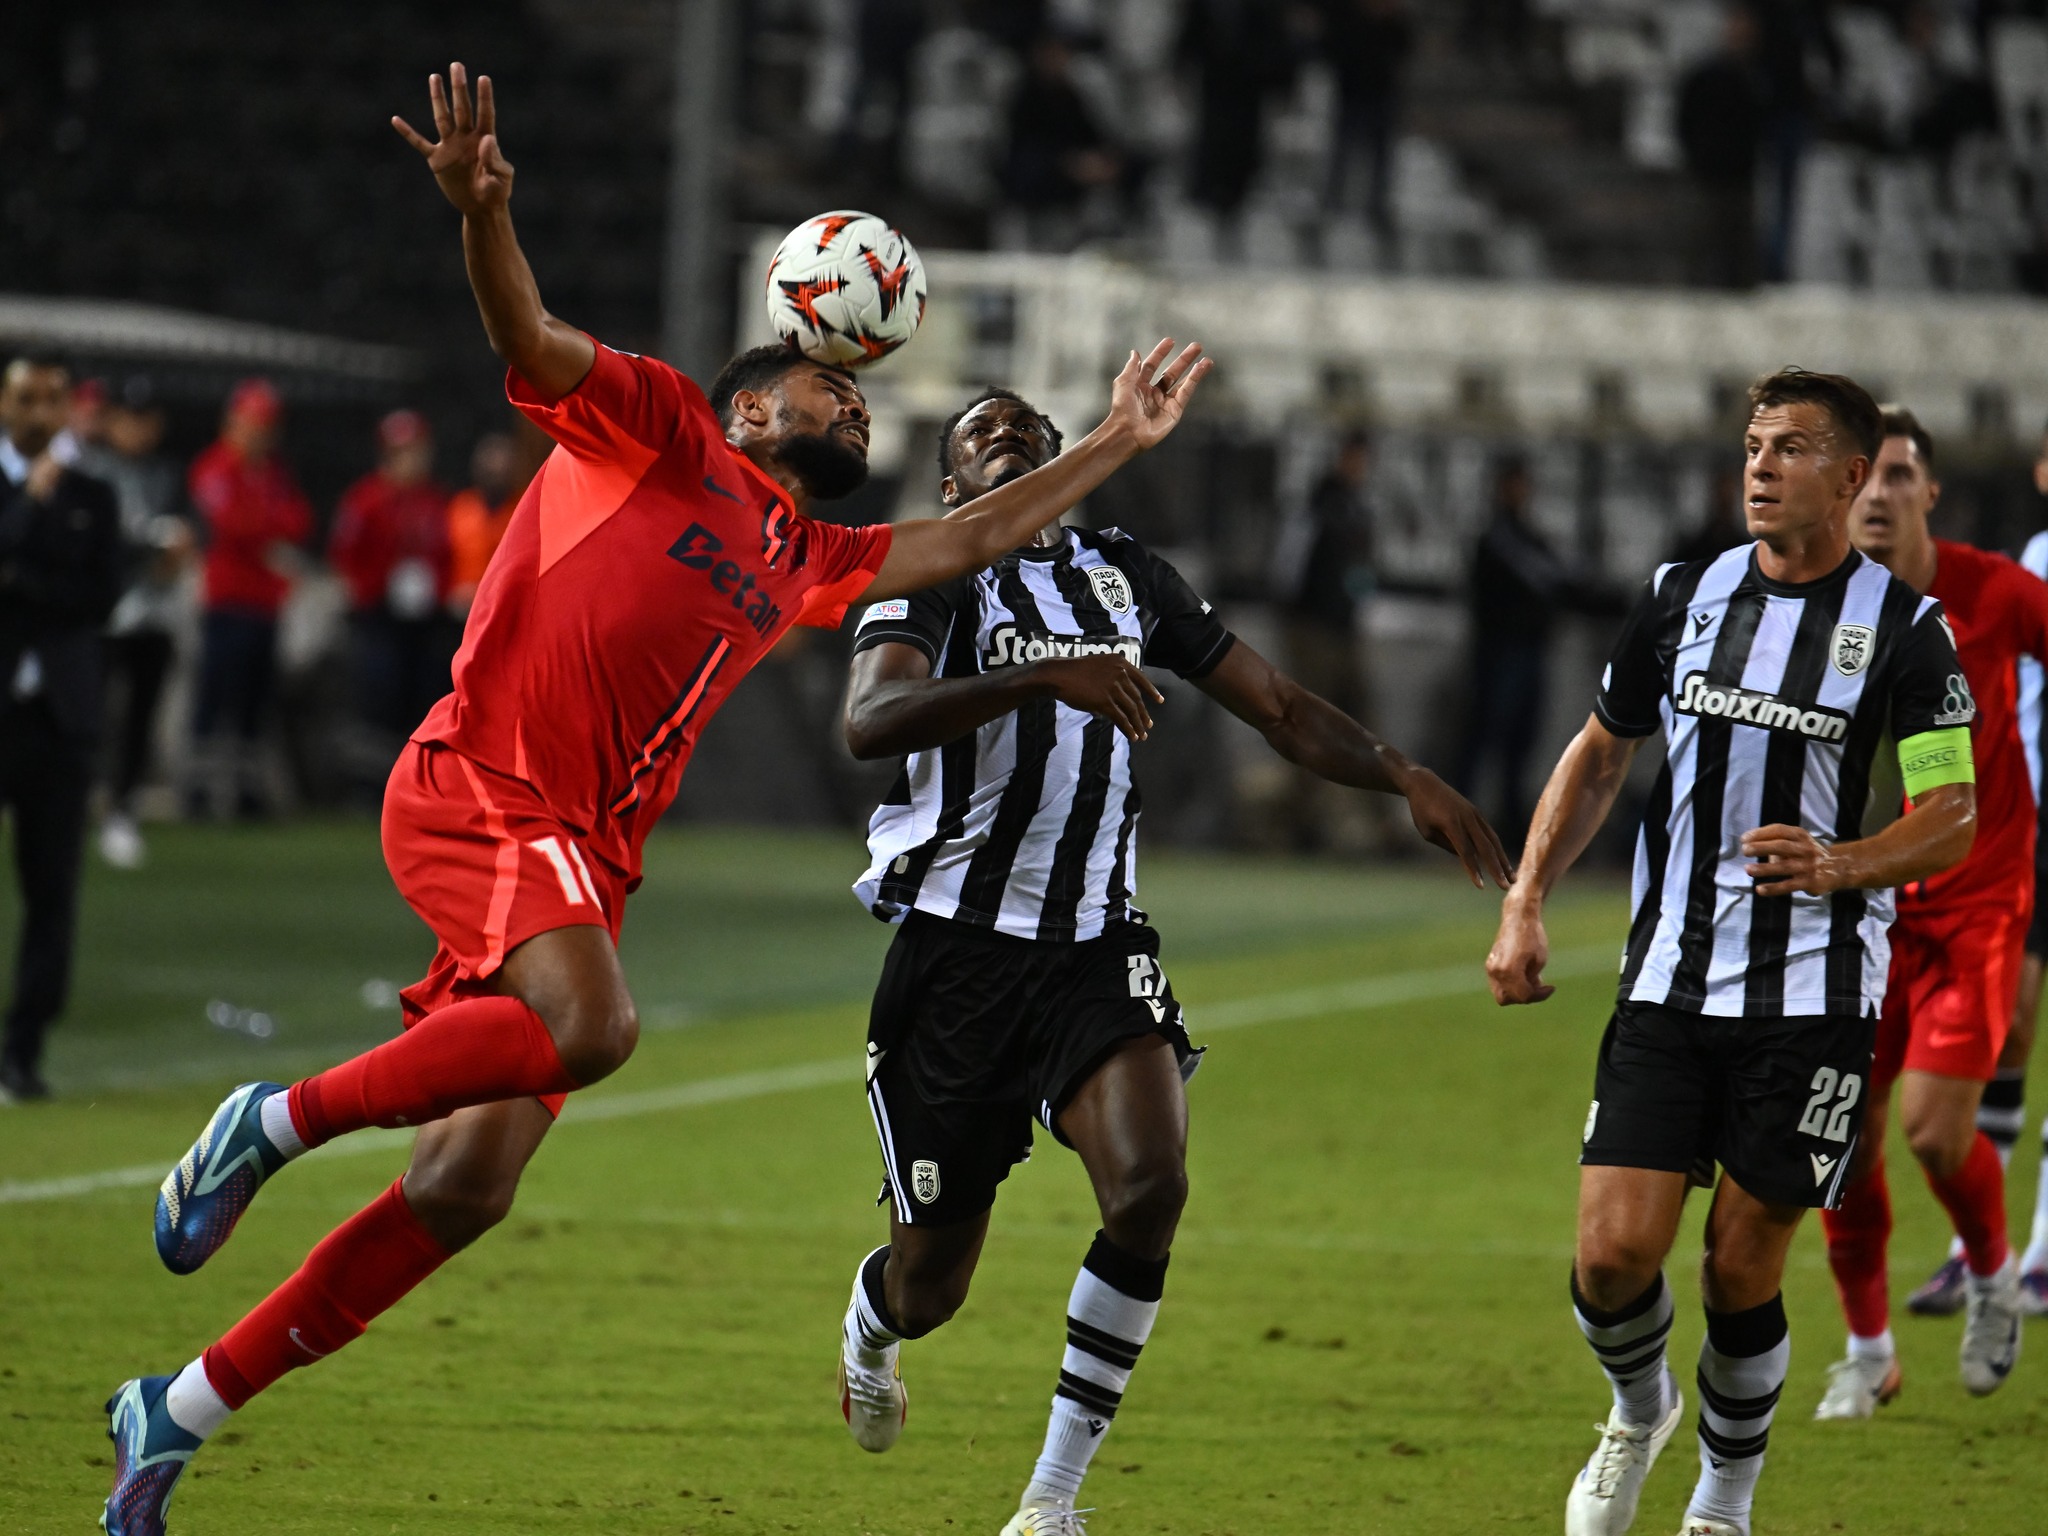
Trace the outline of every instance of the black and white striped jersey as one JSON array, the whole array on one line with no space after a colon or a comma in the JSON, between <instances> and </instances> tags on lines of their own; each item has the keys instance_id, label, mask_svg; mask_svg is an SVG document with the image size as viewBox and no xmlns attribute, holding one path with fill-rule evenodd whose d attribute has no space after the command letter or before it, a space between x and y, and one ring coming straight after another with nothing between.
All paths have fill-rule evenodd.
<instances>
[{"instance_id":1,"label":"black and white striped jersey","mask_svg":"<svg viewBox=\"0 0 2048 1536\"><path fill-rule=\"evenodd\" d=\"M1619 988L1621 998L1716 1015L1761 1017L1878 1012L1886 990L1892 892L1845 890L1828 896L1756 897L1740 845L1743 834L1769 824L1799 825L1823 841L1859 839L1895 819L1904 805L1898 742L1970 724L1975 711L1941 607L1857 552L1826 578L1795 586L1764 578L1747 544L1707 561L1660 567L1617 642L1594 708L1605 728L1627 738L1665 731L1666 756L1639 834L1633 876L1634 913Z\"/></svg>"},{"instance_id":2,"label":"black and white striped jersey","mask_svg":"<svg viewBox=\"0 0 2048 1536\"><path fill-rule=\"evenodd\" d=\"M870 867L853 889L877 916L894 922L911 908L1024 938L1070 942L1097 937L1109 921L1145 919L1135 904L1135 831L1140 802L1127 739L1108 722L1050 700L1033 702L942 748L910 754L893 790L870 819ZM857 630L856 652L886 643L911 644L932 660L934 677L958 678L1050 658L1111 652L1191 678L1203 677L1221 661L1234 639L1173 567L1115 528L1094 533L1068 528L1058 546L1021 548L988 569L910 597L871 605Z\"/></svg>"}]
</instances>

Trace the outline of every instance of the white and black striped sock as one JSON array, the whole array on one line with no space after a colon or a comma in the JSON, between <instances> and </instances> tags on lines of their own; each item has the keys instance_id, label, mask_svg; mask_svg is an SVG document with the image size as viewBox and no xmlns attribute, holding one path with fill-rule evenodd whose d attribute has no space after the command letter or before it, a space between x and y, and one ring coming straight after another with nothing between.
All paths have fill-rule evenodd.
<instances>
[{"instance_id":1,"label":"white and black striped sock","mask_svg":"<svg viewBox=\"0 0 2048 1536\"><path fill-rule=\"evenodd\" d=\"M883 1273L890 1250L886 1244L867 1256L860 1266L843 1329L848 1344L862 1364L872 1368L886 1362L890 1351L901 1339L902 1335L887 1310L883 1287Z\"/></svg>"},{"instance_id":2,"label":"white and black striped sock","mask_svg":"<svg viewBox=\"0 0 2048 1536\"><path fill-rule=\"evenodd\" d=\"M1666 1396L1666 1344L1673 1317L1673 1303L1662 1272L1637 1300L1613 1313L1593 1308L1580 1292L1574 1274L1571 1287L1575 1318L1613 1388L1615 1410L1623 1422L1633 1425L1657 1424L1670 1409Z\"/></svg>"},{"instance_id":3,"label":"white and black striped sock","mask_svg":"<svg viewBox=\"0 0 2048 1536\"><path fill-rule=\"evenodd\" d=\"M1733 1524L1747 1535L1756 1484L1762 1468L1772 1420L1789 1365L1789 1336L1781 1295L1757 1307L1736 1313L1706 1312L1707 1337L1702 1343L1697 1380L1700 1397L1698 1429L1701 1470L1687 1513Z\"/></svg>"},{"instance_id":4,"label":"white and black striped sock","mask_svg":"<svg viewBox=\"0 0 2048 1536\"><path fill-rule=\"evenodd\" d=\"M1022 1503L1072 1506L1095 1450L1116 1415L1131 1374L1157 1316L1168 1259L1144 1260L1120 1248L1098 1231L1075 1283L1068 1303L1067 1342L1044 1445Z\"/></svg>"}]
</instances>

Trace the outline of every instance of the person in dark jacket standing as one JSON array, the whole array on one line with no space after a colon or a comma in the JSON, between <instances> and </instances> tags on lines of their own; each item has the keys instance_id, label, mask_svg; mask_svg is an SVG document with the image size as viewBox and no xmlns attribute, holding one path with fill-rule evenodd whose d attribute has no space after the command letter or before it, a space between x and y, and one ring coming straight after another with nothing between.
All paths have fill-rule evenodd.
<instances>
[{"instance_id":1,"label":"person in dark jacket standing","mask_svg":"<svg viewBox=\"0 0 2048 1536\"><path fill-rule=\"evenodd\" d=\"M0 1037L0 1090L15 1101L48 1096L40 1068L45 1031L64 1008L69 989L92 754L102 725L102 629L121 591L122 549L117 499L105 483L64 467L50 450L66 419L70 381L64 366L37 358L17 358L0 375L0 805L11 816L23 913L11 998Z\"/></svg>"},{"instance_id":2,"label":"person in dark jacket standing","mask_svg":"<svg viewBox=\"0 0 2048 1536\"><path fill-rule=\"evenodd\" d=\"M1495 821L1509 847L1519 847L1528 827L1527 761L1540 729L1548 685L1553 632L1558 615L1578 600L1580 585L1574 573L1530 519L1533 484L1528 463L1519 453L1508 453L1495 464L1493 517L1477 543L1470 569L1468 591L1471 628L1470 718L1453 783L1471 797L1488 762L1498 762L1500 779L1499 814Z\"/></svg>"}]
</instances>

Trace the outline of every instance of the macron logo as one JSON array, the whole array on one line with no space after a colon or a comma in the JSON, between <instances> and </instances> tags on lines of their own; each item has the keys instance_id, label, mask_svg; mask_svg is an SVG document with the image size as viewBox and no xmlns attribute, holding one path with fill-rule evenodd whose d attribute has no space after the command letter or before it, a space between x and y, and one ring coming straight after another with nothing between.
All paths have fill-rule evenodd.
<instances>
[{"instance_id":1,"label":"macron logo","mask_svg":"<svg viewBox=\"0 0 2048 1536\"><path fill-rule=\"evenodd\" d=\"M1816 1153L1809 1153L1810 1159L1817 1185L1824 1183L1836 1166L1838 1159Z\"/></svg>"},{"instance_id":2,"label":"macron logo","mask_svg":"<svg viewBox=\"0 0 2048 1536\"><path fill-rule=\"evenodd\" d=\"M1704 672L1688 674L1674 707L1678 713L1723 720L1800 735L1817 741L1833 743L1845 740L1850 716L1835 710L1803 706L1767 693L1709 682Z\"/></svg>"}]
</instances>

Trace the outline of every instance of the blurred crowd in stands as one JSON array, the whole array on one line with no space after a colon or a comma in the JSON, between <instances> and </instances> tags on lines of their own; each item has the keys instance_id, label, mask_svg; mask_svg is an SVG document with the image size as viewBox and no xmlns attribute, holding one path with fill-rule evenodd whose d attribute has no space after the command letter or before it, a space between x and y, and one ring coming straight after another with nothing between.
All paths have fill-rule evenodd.
<instances>
[{"instance_id":1,"label":"blurred crowd in stands","mask_svg":"<svg viewBox=\"0 0 2048 1536\"><path fill-rule=\"evenodd\" d=\"M447 690L463 619L514 507L550 444L518 419L475 440L459 490L436 478L433 426L415 409L389 411L362 455L370 466L327 509L316 508L302 490L283 446L286 405L272 382L256 376L235 385L222 407L218 436L185 465L162 453L166 416L147 374L111 379L87 376L70 386L63 428L48 449L51 459L112 488L119 518L121 584L105 629L108 724L102 756L107 802L98 844L108 863L131 868L145 858L137 795L168 775L184 815L206 819L270 815L293 775L277 761L281 626L292 598L301 656L333 663L322 680L324 713L345 723L315 750L339 752L360 803L375 805L384 773L408 733ZM165 742L175 747L176 764L158 761Z\"/></svg>"},{"instance_id":2,"label":"blurred crowd in stands","mask_svg":"<svg viewBox=\"0 0 2048 1536\"><path fill-rule=\"evenodd\" d=\"M1735 287L1806 279L1891 288L2048 291L2048 5L2038 0L1274 0L783 0L753 8L754 68L769 74L794 62L805 113L767 115L755 126L765 141L810 139L837 164L863 164L879 197L906 191L961 213L995 246L1059 251L1094 244L1177 262L1246 259L1269 265L1526 277L1607 275L1554 195L1576 178L1586 199L1623 189L1660 231L1673 263L1643 276Z\"/></svg>"}]
</instances>

